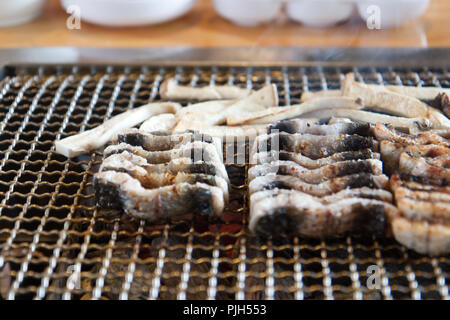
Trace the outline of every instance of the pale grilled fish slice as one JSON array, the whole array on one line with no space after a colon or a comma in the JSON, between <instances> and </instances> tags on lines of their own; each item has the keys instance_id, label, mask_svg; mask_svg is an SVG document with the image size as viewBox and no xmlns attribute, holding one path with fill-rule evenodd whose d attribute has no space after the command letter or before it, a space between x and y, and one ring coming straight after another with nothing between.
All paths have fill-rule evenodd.
<instances>
[{"instance_id":1,"label":"pale grilled fish slice","mask_svg":"<svg viewBox=\"0 0 450 320\"><path fill-rule=\"evenodd\" d=\"M221 172L221 176L228 181L229 180L226 173L226 169L221 154L217 154L217 149L212 145L208 143L197 141L182 145L176 149L161 151L145 151L142 147L129 145L125 143L121 143L117 145L112 145L106 148L103 156L108 157L113 154L118 154L125 151L144 158L148 164L161 164L170 162L172 160L180 158L189 158L194 162L200 162L202 161L213 164Z\"/></svg>"},{"instance_id":2,"label":"pale grilled fish slice","mask_svg":"<svg viewBox=\"0 0 450 320\"><path fill-rule=\"evenodd\" d=\"M396 196L396 198L407 197L415 199L423 200L436 201L445 201L450 202L450 187L443 187L437 188L432 186L426 185L422 185L416 182L413 182L401 180L400 176L397 174L393 174L390 179L390 187Z\"/></svg>"},{"instance_id":3,"label":"pale grilled fish slice","mask_svg":"<svg viewBox=\"0 0 450 320\"><path fill-rule=\"evenodd\" d=\"M375 235L379 236L384 235L387 229L387 217L396 214L397 210L393 205L382 201L358 198L343 199L330 204L324 204L300 193L284 193L274 197L262 199L252 204L249 221L249 229L254 233L266 236L283 235L296 235L313 238L321 238L340 237L349 234L358 233Z\"/></svg>"},{"instance_id":4,"label":"pale grilled fish slice","mask_svg":"<svg viewBox=\"0 0 450 320\"><path fill-rule=\"evenodd\" d=\"M309 196L317 201L321 202L323 204L331 204L335 202L343 199L352 198L362 198L369 199L378 200L390 203L393 201L392 193L386 190L380 189L375 189L367 187L363 187L361 188L349 189L345 189L333 194L322 197L317 197L310 195ZM289 194L292 193L296 193L309 194L297 190L281 189L277 189L265 190L256 192L250 195L250 208L253 203L262 199L276 196L279 194L285 193Z\"/></svg>"},{"instance_id":5,"label":"pale grilled fish slice","mask_svg":"<svg viewBox=\"0 0 450 320\"><path fill-rule=\"evenodd\" d=\"M450 181L450 170L443 167L431 165L423 158L413 157L408 154L405 152L400 155L399 162L399 173L429 179L430 181L434 181L442 185L448 185Z\"/></svg>"},{"instance_id":6,"label":"pale grilled fish slice","mask_svg":"<svg viewBox=\"0 0 450 320\"><path fill-rule=\"evenodd\" d=\"M179 158L173 159L169 162L160 164L148 164L146 159L137 155L125 151L119 154L114 154L103 160L100 170L100 172L110 167L113 168L119 168L121 167L125 170L132 169L136 166L139 166L141 172L147 172L144 174L159 173L170 173L174 174L180 172L205 174L210 175L217 175L228 181L228 176L226 170L221 166L215 166L217 164L200 161L195 162L190 158Z\"/></svg>"},{"instance_id":7,"label":"pale grilled fish slice","mask_svg":"<svg viewBox=\"0 0 450 320\"><path fill-rule=\"evenodd\" d=\"M398 171L399 162L400 156L403 152L407 152L417 157L424 157L433 158L448 155L450 155L450 148L440 145L433 144L425 145L405 145L401 143L392 142L392 141L385 140L380 142L380 151L386 172L391 174Z\"/></svg>"},{"instance_id":8,"label":"pale grilled fish slice","mask_svg":"<svg viewBox=\"0 0 450 320\"><path fill-rule=\"evenodd\" d=\"M207 135L194 132L174 133L170 131L166 131L148 132L133 128L125 130L119 133L117 139L117 143L126 143L135 146L140 146L149 151L161 151L174 149L186 144L191 143L196 141L210 143L214 145L220 154L222 147L219 140Z\"/></svg>"},{"instance_id":9,"label":"pale grilled fish slice","mask_svg":"<svg viewBox=\"0 0 450 320\"><path fill-rule=\"evenodd\" d=\"M397 173L390 178L390 187L394 194L397 205L404 217L417 220L425 220L431 222L450 221L450 190L442 188L437 190L419 189L412 189L408 187L408 184L401 180Z\"/></svg>"},{"instance_id":10,"label":"pale grilled fish slice","mask_svg":"<svg viewBox=\"0 0 450 320\"><path fill-rule=\"evenodd\" d=\"M248 179L251 180L258 176L262 176L272 173L282 175L291 175L296 177L307 183L313 184L317 184L333 178L359 173L369 173L375 175L382 175L382 164L381 160L371 159L365 160L355 160L343 161L323 166L316 169L310 169L303 167L292 161L284 161L280 160L254 166L248 170Z\"/></svg>"},{"instance_id":11,"label":"pale grilled fish slice","mask_svg":"<svg viewBox=\"0 0 450 320\"><path fill-rule=\"evenodd\" d=\"M277 189L291 189L301 191L317 197L323 197L340 191L345 189L366 187L382 189L386 189L388 185L388 178L383 175L375 175L364 173L360 173L341 177L339 177L328 180L319 184L310 184L305 182L298 178L293 176L270 174L258 177L250 181L249 186L249 194L264 190Z\"/></svg>"},{"instance_id":12,"label":"pale grilled fish slice","mask_svg":"<svg viewBox=\"0 0 450 320\"><path fill-rule=\"evenodd\" d=\"M370 136L371 134L370 125L367 123L361 123L355 122L347 123L323 124L318 124L313 121L315 120L310 121L307 119L292 119L290 120L280 121L268 127L268 133L280 132L295 133L311 134L316 135L331 135L346 134L350 135L355 134L363 136Z\"/></svg>"},{"instance_id":13,"label":"pale grilled fish slice","mask_svg":"<svg viewBox=\"0 0 450 320\"><path fill-rule=\"evenodd\" d=\"M220 217L224 208L224 198L222 189L202 183L189 184L191 183L181 183L169 186L162 187L155 189L147 189L143 188L138 180L133 178L126 173L113 171L105 171L96 174L94 178L94 185L96 192L97 203L101 206L122 209L127 213L135 217L145 219L151 222L162 221L189 214L195 214L204 215L210 217Z\"/></svg>"},{"instance_id":14,"label":"pale grilled fish slice","mask_svg":"<svg viewBox=\"0 0 450 320\"><path fill-rule=\"evenodd\" d=\"M147 164L135 164L137 156L133 155L131 156L135 159L131 159L125 154L116 154L118 155L113 155L106 159L102 165L101 171L112 171L125 172L139 181L144 188L148 189L161 187L185 182L193 184L199 182L218 187L223 191L224 197L227 203L229 195L228 190L228 182L222 177L214 175L202 173L195 173L199 171L196 166L185 167L186 172L181 171L155 172L152 167Z\"/></svg>"},{"instance_id":15,"label":"pale grilled fish slice","mask_svg":"<svg viewBox=\"0 0 450 320\"><path fill-rule=\"evenodd\" d=\"M303 115L302 118L309 118L311 117L323 119L328 118L347 118L355 121L366 122L372 124L381 123L385 123L395 127L407 130L410 132L419 132L424 130L428 130L432 128L443 128L439 125L433 125L428 119L420 117L421 118L409 118L392 116L384 114L369 111L349 109L339 108L335 109L330 108L321 110Z\"/></svg>"},{"instance_id":16,"label":"pale grilled fish slice","mask_svg":"<svg viewBox=\"0 0 450 320\"><path fill-rule=\"evenodd\" d=\"M416 135L406 134L392 128L391 128L384 124L380 123L376 123L372 128L372 132L376 139L380 141L385 140L400 143L407 145L426 145L430 144L441 145L446 147L450 147L450 143L448 139L445 138L440 135L430 132L420 133Z\"/></svg>"},{"instance_id":17,"label":"pale grilled fish slice","mask_svg":"<svg viewBox=\"0 0 450 320\"><path fill-rule=\"evenodd\" d=\"M405 246L418 252L418 253L432 255L442 255L450 253L450 224L435 223L431 223L424 221L419 221L408 219L401 215L396 215L391 218L391 228L393 236L397 241Z\"/></svg>"},{"instance_id":18,"label":"pale grilled fish slice","mask_svg":"<svg viewBox=\"0 0 450 320\"><path fill-rule=\"evenodd\" d=\"M288 161L292 161L308 169L315 169L323 166L342 161L372 159L380 159L380 154L368 149L364 149L356 151L346 151L334 154L327 157L314 160L300 154L286 151L277 151L273 150L268 152L261 152L253 154L250 160L250 164L262 164L278 160Z\"/></svg>"},{"instance_id":19,"label":"pale grilled fish slice","mask_svg":"<svg viewBox=\"0 0 450 320\"><path fill-rule=\"evenodd\" d=\"M255 141L252 147L252 154L262 151L281 150L299 153L314 160L332 155L333 154L346 151L356 151L369 148L378 151L378 142L370 137L364 137L357 135L342 135L322 136L307 134L290 134L282 132L259 136Z\"/></svg>"},{"instance_id":20,"label":"pale grilled fish slice","mask_svg":"<svg viewBox=\"0 0 450 320\"><path fill-rule=\"evenodd\" d=\"M450 185L430 184L434 181L414 176L406 175L402 174L404 175L400 175L403 186L411 190L418 191L433 191L445 193L450 193ZM391 182L394 178L399 176L398 174L391 175Z\"/></svg>"},{"instance_id":21,"label":"pale grilled fish slice","mask_svg":"<svg viewBox=\"0 0 450 320\"><path fill-rule=\"evenodd\" d=\"M424 200L415 199L407 197L399 197L395 196L397 208L401 211L405 218L413 220L422 221L426 221L432 223L450 223L450 203L448 202Z\"/></svg>"}]
</instances>

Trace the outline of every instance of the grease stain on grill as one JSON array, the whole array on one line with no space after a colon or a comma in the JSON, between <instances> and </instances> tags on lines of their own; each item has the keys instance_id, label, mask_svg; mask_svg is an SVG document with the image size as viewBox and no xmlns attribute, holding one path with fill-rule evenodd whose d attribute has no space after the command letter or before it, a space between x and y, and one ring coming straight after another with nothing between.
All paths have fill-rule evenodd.
<instances>
[{"instance_id":1,"label":"grease stain on grill","mask_svg":"<svg viewBox=\"0 0 450 320\"><path fill-rule=\"evenodd\" d=\"M390 238L366 238L361 236L323 241L307 239L278 237L270 239L256 238L247 232L248 201L246 190L246 164L236 164L237 156L227 168L231 182L230 203L224 214L224 222L210 224L202 217L196 217L190 222L176 222L160 225L141 223L116 210L99 209L95 207L93 176L101 162L101 153L69 160L53 151L53 142L60 133L60 139L103 123L106 113L116 114L159 98L157 88L163 78L177 76L182 84L208 85L212 82L257 88L269 81L276 84L280 93L280 103L298 104L303 90L338 89L342 75L353 70L365 82L393 84L413 84L450 86L446 69L356 68L343 65L339 67L271 67L267 68L191 67L164 68L156 67L78 68L58 98L56 93L65 78L74 71L71 67L19 67L11 69L5 76L18 75L17 80L0 98L0 203L0 255L4 262L2 271L1 295L20 299L62 299L64 293L70 293L70 299L91 299L94 292L100 292L100 298L157 299L200 298L233 299L241 296L240 279L244 284L243 292L246 299L294 299L299 297L306 299L353 299L359 292L362 299L386 299L383 290L369 290L366 286L367 268L374 265L383 267L392 299L411 299L417 291L422 299L448 298L448 284L450 280L450 256L430 258L405 249ZM36 95L45 81L56 72L60 73L43 93L17 141L13 141ZM76 263L81 263L80 287L67 291L67 282ZM25 83L35 75L39 75L35 83L19 95ZM16 276L27 262L28 267L19 280ZM14 104L16 105L8 121L2 123ZM101 86L98 81L106 75L107 80ZM123 80L121 87L116 85L120 76ZM33 248L30 261L26 255ZM83 78L90 76L81 88ZM8 238L12 244L7 248ZM30 150L35 139L34 149Z\"/></svg>"}]
</instances>

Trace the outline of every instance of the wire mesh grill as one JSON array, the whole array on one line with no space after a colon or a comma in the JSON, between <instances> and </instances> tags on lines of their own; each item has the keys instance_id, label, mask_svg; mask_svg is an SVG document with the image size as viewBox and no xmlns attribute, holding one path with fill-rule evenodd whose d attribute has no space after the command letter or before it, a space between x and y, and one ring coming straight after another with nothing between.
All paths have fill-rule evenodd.
<instances>
[{"instance_id":1,"label":"wire mesh grill","mask_svg":"<svg viewBox=\"0 0 450 320\"><path fill-rule=\"evenodd\" d=\"M0 294L3 299L449 299L448 284L450 280L450 256L432 258L409 251L388 237L379 239L355 237L323 241L296 238L263 240L252 236L247 230L246 165L227 165L232 183L231 200L225 214L226 221L220 224L209 224L198 219L189 223L154 225L130 219L118 212L98 210L94 202L92 179L100 163L101 155L96 154L69 160L54 152L54 140L93 128L107 119L128 109L158 99L159 84L167 77L175 76L180 83L192 85L232 84L255 89L271 82L278 86L281 104L299 103L302 91L338 88L345 72L354 71L359 81L396 84L450 86L449 69L419 67L415 69L342 66L338 67L100 67L20 67L8 69L0 85Z\"/></svg>"}]
</instances>

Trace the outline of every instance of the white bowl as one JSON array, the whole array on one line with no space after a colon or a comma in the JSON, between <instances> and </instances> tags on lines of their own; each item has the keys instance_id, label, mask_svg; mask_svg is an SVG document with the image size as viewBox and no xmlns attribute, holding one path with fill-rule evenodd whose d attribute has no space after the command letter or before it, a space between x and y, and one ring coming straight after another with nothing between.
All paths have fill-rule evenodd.
<instances>
[{"instance_id":1,"label":"white bowl","mask_svg":"<svg viewBox=\"0 0 450 320\"><path fill-rule=\"evenodd\" d=\"M367 21L369 17L374 16L375 11L373 6L377 6L379 9L380 25L381 29L397 27L405 23L422 15L426 10L429 4L429 0L361 0L358 4L358 10L360 15L363 20Z\"/></svg>"},{"instance_id":2,"label":"white bowl","mask_svg":"<svg viewBox=\"0 0 450 320\"><path fill-rule=\"evenodd\" d=\"M185 14L192 9L197 0L60 0L65 10L71 6L78 6L80 10L81 19L91 23L108 26L134 26L163 23L177 18Z\"/></svg>"},{"instance_id":3,"label":"white bowl","mask_svg":"<svg viewBox=\"0 0 450 320\"><path fill-rule=\"evenodd\" d=\"M350 18L355 9L354 3L350 1L334 0L292 0L287 3L287 14L291 19L302 23L307 26L314 27L328 27L344 21Z\"/></svg>"},{"instance_id":4,"label":"white bowl","mask_svg":"<svg viewBox=\"0 0 450 320\"><path fill-rule=\"evenodd\" d=\"M0 0L0 27L11 26L26 23L36 18L41 14L45 4L46 0Z\"/></svg>"},{"instance_id":5,"label":"white bowl","mask_svg":"<svg viewBox=\"0 0 450 320\"><path fill-rule=\"evenodd\" d=\"M268 22L274 19L278 14L282 6L282 2L278 0L213 0L215 9L220 16L238 25L247 27L256 26L262 23Z\"/></svg>"}]
</instances>

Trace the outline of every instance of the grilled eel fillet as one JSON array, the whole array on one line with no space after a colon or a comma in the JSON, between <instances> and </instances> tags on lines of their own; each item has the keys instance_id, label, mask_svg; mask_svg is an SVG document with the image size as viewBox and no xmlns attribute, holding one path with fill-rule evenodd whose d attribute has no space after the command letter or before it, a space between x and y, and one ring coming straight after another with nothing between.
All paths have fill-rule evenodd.
<instances>
[{"instance_id":1,"label":"grilled eel fillet","mask_svg":"<svg viewBox=\"0 0 450 320\"><path fill-rule=\"evenodd\" d=\"M292 119L280 121L268 127L268 133L282 132L291 133L297 133L319 135L336 135L341 134L367 136L371 135L370 125L368 123L350 122L345 123L343 122L331 124L320 124L318 121L309 119Z\"/></svg>"},{"instance_id":2,"label":"grilled eel fillet","mask_svg":"<svg viewBox=\"0 0 450 320\"><path fill-rule=\"evenodd\" d=\"M193 184L185 182L157 188L158 189L147 189L143 187L137 179L132 178L129 174L115 171L105 171L96 174L94 182L97 198L97 202L99 205L112 208L123 209L127 214L153 222L158 221L163 221L178 216L185 215L191 213L197 213L201 215L220 217L224 207L224 198L222 190L220 188L197 182Z\"/></svg>"},{"instance_id":3,"label":"grilled eel fillet","mask_svg":"<svg viewBox=\"0 0 450 320\"><path fill-rule=\"evenodd\" d=\"M94 177L94 184L98 206L120 209L133 216L155 222L193 214L205 215L211 217L220 217L228 197L228 177L224 166L213 140L207 136L198 136L193 132L172 134L168 131L153 132L149 133L134 129L130 129L118 134L118 145L113 145L106 148L104 153L105 157L99 171Z\"/></svg>"},{"instance_id":4,"label":"grilled eel fillet","mask_svg":"<svg viewBox=\"0 0 450 320\"><path fill-rule=\"evenodd\" d=\"M282 175L290 175L295 176L305 182L312 184L318 184L332 178L345 176L357 173L370 173L376 175L382 175L382 164L380 160L370 159L366 160L353 160L337 162L332 164L326 165L316 169L311 169L305 168L292 161L273 161L269 163L254 166L248 170L248 178L251 180L258 176L262 176L270 173L274 173Z\"/></svg>"},{"instance_id":5,"label":"grilled eel fillet","mask_svg":"<svg viewBox=\"0 0 450 320\"><path fill-rule=\"evenodd\" d=\"M367 233L377 235L383 235L387 227L387 216L395 216L397 210L394 206L384 201L351 196L350 198L336 199L330 203L320 198L316 198L302 192L291 191L283 193L277 193L251 202L251 213L249 227L255 233L268 236L279 235L290 235L294 234L306 237L317 238L326 238L343 236L349 233Z\"/></svg>"},{"instance_id":6,"label":"grilled eel fillet","mask_svg":"<svg viewBox=\"0 0 450 320\"><path fill-rule=\"evenodd\" d=\"M382 156L385 171L390 174L397 172L399 168L399 162L401 154L406 153L411 155L415 157L422 157L426 159L433 164L443 166L441 167L448 168L447 164L444 162L440 163L436 163L435 159L439 160L438 161L447 159L450 155L450 148L445 147L441 145L432 144L426 145L407 145L400 143L393 142L386 140L380 142L380 152Z\"/></svg>"},{"instance_id":7,"label":"grilled eel fillet","mask_svg":"<svg viewBox=\"0 0 450 320\"><path fill-rule=\"evenodd\" d=\"M187 164L205 163L209 165L204 167L213 167L214 173L220 176L229 182L225 166L222 161L214 146L210 144L199 141L194 142L190 142L176 149L161 151L148 151L139 146L133 146L123 143L107 147L104 152L104 158L108 157L111 155L125 153L134 155L141 159L141 162L150 165L161 165L155 167L154 171L162 170L163 166L169 168L176 162L180 163L180 159L184 159L184 163Z\"/></svg>"},{"instance_id":8,"label":"grilled eel fillet","mask_svg":"<svg viewBox=\"0 0 450 320\"><path fill-rule=\"evenodd\" d=\"M255 177L249 184L249 194L263 190L282 189L302 191L302 192L319 197L329 195L347 189L366 187L378 189L385 189L388 185L388 178L382 174L377 176L366 173L359 173L341 177L332 178L321 183L317 184L310 184L303 181L298 177L286 175L277 175L272 173L264 176Z\"/></svg>"},{"instance_id":9,"label":"grilled eel fillet","mask_svg":"<svg viewBox=\"0 0 450 320\"><path fill-rule=\"evenodd\" d=\"M394 174L390 179L391 189L393 190L396 204L399 210L397 214L391 217L391 230L396 240L407 247L423 254L436 255L447 254L450 250L450 187L447 185L441 185L431 184L426 179L405 175Z\"/></svg>"},{"instance_id":10,"label":"grilled eel fillet","mask_svg":"<svg viewBox=\"0 0 450 320\"><path fill-rule=\"evenodd\" d=\"M323 136L308 134L290 134L283 132L279 132L257 137L252 147L251 155L260 151L280 150L298 153L314 160L332 155L339 152L350 151L356 151L369 148L374 151L378 151L378 142L371 137L364 137L357 135L349 135L343 134L327 136Z\"/></svg>"},{"instance_id":11,"label":"grilled eel fillet","mask_svg":"<svg viewBox=\"0 0 450 320\"><path fill-rule=\"evenodd\" d=\"M371 149L363 149L356 151L347 151L336 153L326 157L314 160L297 153L280 150L281 151L274 150L263 152L254 153L250 159L250 164L263 164L278 160L287 161L292 161L303 167L310 169L316 169L331 164L343 161L373 159L380 159L380 154L372 151Z\"/></svg>"},{"instance_id":12,"label":"grilled eel fillet","mask_svg":"<svg viewBox=\"0 0 450 320\"><path fill-rule=\"evenodd\" d=\"M391 204L392 198L391 193L383 189L388 186L388 178L382 174L382 166L378 152L378 142L371 137L371 126L341 121L331 125L324 125L314 120L295 120L279 122L269 127L269 134L258 137L251 150L250 158L251 164L256 164L249 169L250 216L249 225L251 231L264 236L293 234L307 237L320 238L338 237L350 233L369 233L379 235L387 231L387 215L395 215L397 209Z\"/></svg>"}]
</instances>

